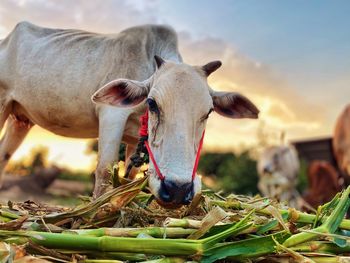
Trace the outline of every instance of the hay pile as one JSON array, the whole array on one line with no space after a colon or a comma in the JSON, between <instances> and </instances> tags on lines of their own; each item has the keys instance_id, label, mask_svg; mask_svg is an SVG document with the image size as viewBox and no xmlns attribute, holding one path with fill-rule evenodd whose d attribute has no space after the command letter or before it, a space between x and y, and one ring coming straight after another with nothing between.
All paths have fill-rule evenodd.
<instances>
[{"instance_id":1,"label":"hay pile","mask_svg":"<svg viewBox=\"0 0 350 263\"><path fill-rule=\"evenodd\" d=\"M175 210L167 210L160 207L144 189L147 184L147 177L118 187L93 201L87 199L84 205L71 209L44 206L32 202L18 203L9 203L0 208L0 262L102 262L140 261L155 262L182 262L189 261L212 262L223 260L227 262L350 262L350 257L345 256L350 252L349 238L350 220L343 219L350 205L350 188L339 194L330 202L320 207L316 214L306 214L284 206L266 198L231 195L227 197L223 197L211 191L203 191L202 196L197 196L190 206Z\"/></svg>"}]
</instances>

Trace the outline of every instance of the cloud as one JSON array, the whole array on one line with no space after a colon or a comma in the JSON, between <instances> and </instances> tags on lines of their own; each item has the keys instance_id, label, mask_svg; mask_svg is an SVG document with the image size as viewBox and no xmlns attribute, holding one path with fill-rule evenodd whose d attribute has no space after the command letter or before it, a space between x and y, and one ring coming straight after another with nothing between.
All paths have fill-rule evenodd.
<instances>
[{"instance_id":1,"label":"cloud","mask_svg":"<svg viewBox=\"0 0 350 263\"><path fill-rule=\"evenodd\" d=\"M197 65L202 65L212 60L222 59L223 66L209 78L210 85L215 89L241 92L253 101L261 111L260 117L271 132L286 131L288 138L310 137L328 132L329 127L322 125L322 121L329 112L320 105L315 105L311 98L303 97L280 76L275 73L272 68L243 54L231 43L222 38L217 38L206 36L199 38L194 38L195 32L179 32L179 39L180 51L186 63ZM42 26L61 28L76 28L105 33L115 33L128 27L141 24L167 22L166 17L159 16L158 8L159 2L155 0L149 1L135 0L131 1L115 0L93 1L85 0L16 0L2 0L0 4L0 36L4 37L20 21L26 20ZM207 149L219 148L228 150L237 149L245 145L253 145L257 139L256 135L259 124L258 120L228 120L214 113L208 122L206 144Z\"/></svg>"},{"instance_id":2,"label":"cloud","mask_svg":"<svg viewBox=\"0 0 350 263\"><path fill-rule=\"evenodd\" d=\"M296 115L294 112L293 113L289 107L282 103L278 103L274 102L276 103L271 103L271 104L266 112L267 116L274 118L280 121L287 122L295 122L297 119Z\"/></svg>"},{"instance_id":3,"label":"cloud","mask_svg":"<svg viewBox=\"0 0 350 263\"><path fill-rule=\"evenodd\" d=\"M76 28L99 32L110 33L114 33L131 26L147 23L156 23L157 19L155 15L156 7L156 1L140 1L106 0L102 1L80 0L70 1L72 0L62 0L58 1L54 0L2 0L0 4L0 23L3 28L10 29L14 27L20 21L26 20L42 26L62 28Z\"/></svg>"},{"instance_id":4,"label":"cloud","mask_svg":"<svg viewBox=\"0 0 350 263\"><path fill-rule=\"evenodd\" d=\"M249 58L238 51L232 44L227 42L222 39L207 37L200 39L193 39L190 34L184 32L179 34L180 40L180 50L186 62L198 65L202 65L210 61L219 59L223 62L223 66L209 77L209 82L212 87L218 90L223 90L239 92L245 95L253 101L261 111L259 120L263 120L267 128L273 133L279 133L284 130L289 138L298 138L307 136L311 137L318 133L320 134L327 133L321 124L326 117L327 111L320 105L318 105L308 98L302 96L279 76L268 66ZM228 148L232 145L240 145L244 140L246 144L251 144L256 141L256 131L259 123L255 120L240 121L234 120L230 121L214 115L212 120L208 123L208 127L217 127L225 141L221 140L217 137L218 147ZM214 141L211 146L214 147Z\"/></svg>"}]
</instances>

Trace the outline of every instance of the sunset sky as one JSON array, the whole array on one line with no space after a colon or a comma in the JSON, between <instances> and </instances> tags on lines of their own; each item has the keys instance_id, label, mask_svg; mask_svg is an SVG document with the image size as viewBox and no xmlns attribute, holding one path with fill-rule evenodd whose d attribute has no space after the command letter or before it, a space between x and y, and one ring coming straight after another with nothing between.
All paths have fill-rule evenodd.
<instances>
[{"instance_id":1,"label":"sunset sky","mask_svg":"<svg viewBox=\"0 0 350 263\"><path fill-rule=\"evenodd\" d=\"M42 26L61 28L75 28L104 33L115 33L128 27L147 23L166 24L171 25L179 34L180 51L186 63L200 65L219 58L224 64L209 80L211 86L215 89L241 92L252 100L261 111L260 120L228 120L216 114L212 115L208 123L204 149L237 150L253 145L256 141L257 128L263 121L266 132L276 136L285 130L288 140L296 140L324 136L331 136L336 118L350 100L350 1L296 0L231 0L211 1L207 0L195 1L182 0L172 1L158 0L132 1L110 0L99 1L91 0L0 0L0 38L5 37L19 21L26 20ZM25 156L31 148L41 145L49 147L51 161L77 169L93 169L94 157L85 155L87 141L58 137L35 126L15 155L15 159Z\"/></svg>"}]
</instances>

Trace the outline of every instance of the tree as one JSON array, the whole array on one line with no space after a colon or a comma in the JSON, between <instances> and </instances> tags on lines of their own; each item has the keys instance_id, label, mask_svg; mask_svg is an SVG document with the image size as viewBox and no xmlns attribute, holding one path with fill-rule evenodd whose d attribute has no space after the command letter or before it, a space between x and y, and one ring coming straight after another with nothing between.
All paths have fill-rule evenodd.
<instances>
[{"instance_id":1,"label":"tree","mask_svg":"<svg viewBox=\"0 0 350 263\"><path fill-rule=\"evenodd\" d=\"M205 175L214 178L217 182L217 190L222 190L226 193L245 194L250 194L250 195L258 193L257 185L258 181L258 177L256 167L256 161L251 158L249 152L247 151L239 155L230 152L228 153L207 153L203 154L199 163L199 171Z\"/></svg>"}]
</instances>

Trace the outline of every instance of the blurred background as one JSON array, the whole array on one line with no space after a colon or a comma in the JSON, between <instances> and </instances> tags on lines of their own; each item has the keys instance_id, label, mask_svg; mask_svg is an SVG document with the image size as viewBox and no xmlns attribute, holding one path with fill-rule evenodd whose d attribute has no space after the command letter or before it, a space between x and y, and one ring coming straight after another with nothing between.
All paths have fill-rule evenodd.
<instances>
[{"instance_id":1,"label":"blurred background","mask_svg":"<svg viewBox=\"0 0 350 263\"><path fill-rule=\"evenodd\" d=\"M116 0L95 1L91 0L1 0L0 5L0 39L5 37L18 22L25 20L41 26L59 28L75 28L104 33L116 33L130 26L152 23L170 25L178 32L180 52L186 63L201 65L213 60L221 60L224 66L209 78L210 86L217 90L237 91L248 97L257 105L261 112L259 120L228 120L216 114L212 114L208 122L203 154L199 168L206 186L228 193L258 194L258 181L257 162L265 148L271 145L295 145L301 159L297 187L300 193L305 192L308 186L307 170L310 161L317 158L326 160L336 166L331 150L331 141L337 118L350 100L350 3L346 1L302 0L278 1L240 0L204 1ZM73 204L72 200L65 197L81 194L89 194L91 190L91 175L96 164L96 141L59 137L35 126L17 151L7 169L8 182L19 176L42 173L38 168L58 167L50 172L60 179L48 183L44 191L49 200L55 194L57 202ZM0 199L19 198L35 198L38 191L37 187L21 196L23 189L10 183L10 189L0 191ZM315 146L321 143L323 156L314 158ZM315 141L311 147L295 143Z\"/></svg>"}]
</instances>

